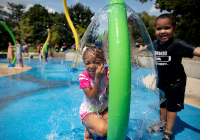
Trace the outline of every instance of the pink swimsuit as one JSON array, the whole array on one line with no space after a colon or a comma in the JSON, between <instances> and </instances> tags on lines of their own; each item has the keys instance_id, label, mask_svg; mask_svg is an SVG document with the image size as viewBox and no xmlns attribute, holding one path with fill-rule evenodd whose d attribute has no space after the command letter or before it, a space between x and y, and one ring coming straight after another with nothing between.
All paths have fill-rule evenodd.
<instances>
[{"instance_id":1,"label":"pink swimsuit","mask_svg":"<svg viewBox=\"0 0 200 140\"><path fill-rule=\"evenodd\" d=\"M84 97L84 98L82 103L80 107L80 112L79 110L81 120L88 114L92 112L96 112L100 113L104 111L108 106L108 94L106 90L108 83L108 67L105 67L106 72L106 76L104 76L101 80L100 91L99 100L94 103L91 102L85 94ZM79 77L80 87L82 89L93 86L94 84L94 77L92 77L87 71L83 71L85 72L80 73Z\"/></svg>"}]
</instances>

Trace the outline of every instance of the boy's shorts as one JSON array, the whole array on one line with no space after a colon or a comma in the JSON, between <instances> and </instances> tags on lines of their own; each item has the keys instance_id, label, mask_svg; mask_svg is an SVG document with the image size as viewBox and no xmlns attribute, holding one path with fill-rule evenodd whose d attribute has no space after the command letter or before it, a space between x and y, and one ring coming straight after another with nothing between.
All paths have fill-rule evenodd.
<instances>
[{"instance_id":1,"label":"boy's shorts","mask_svg":"<svg viewBox=\"0 0 200 140\"><path fill-rule=\"evenodd\" d=\"M174 112L178 112L182 110L180 109L184 109L184 100L185 92L186 82L183 80L178 79L175 83L170 86L163 89L160 89L164 91L166 100L162 103L160 104L160 108L165 108L168 110L166 111Z\"/></svg>"}]
</instances>

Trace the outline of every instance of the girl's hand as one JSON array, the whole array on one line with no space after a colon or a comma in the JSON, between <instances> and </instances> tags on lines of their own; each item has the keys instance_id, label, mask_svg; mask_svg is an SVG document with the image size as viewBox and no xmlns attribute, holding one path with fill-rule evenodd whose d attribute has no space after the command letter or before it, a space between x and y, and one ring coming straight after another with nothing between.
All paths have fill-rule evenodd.
<instances>
[{"instance_id":1,"label":"girl's hand","mask_svg":"<svg viewBox=\"0 0 200 140\"><path fill-rule=\"evenodd\" d=\"M99 79L103 78L103 75L104 77L106 73L105 70L104 65L102 64L97 68L95 76L96 77Z\"/></svg>"}]
</instances>

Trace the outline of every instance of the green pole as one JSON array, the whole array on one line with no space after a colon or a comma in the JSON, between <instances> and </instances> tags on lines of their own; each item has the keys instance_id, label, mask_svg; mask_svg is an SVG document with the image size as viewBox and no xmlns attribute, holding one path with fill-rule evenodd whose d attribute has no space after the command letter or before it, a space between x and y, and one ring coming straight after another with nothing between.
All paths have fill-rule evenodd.
<instances>
[{"instance_id":1,"label":"green pole","mask_svg":"<svg viewBox=\"0 0 200 140\"><path fill-rule=\"evenodd\" d=\"M2 21L1 22L1 23L7 31L8 31L12 38L15 45L17 44L16 41L14 34L12 32L6 24ZM15 47L15 54L14 58L12 62L13 66L15 65L17 52L17 47Z\"/></svg>"},{"instance_id":2,"label":"green pole","mask_svg":"<svg viewBox=\"0 0 200 140\"><path fill-rule=\"evenodd\" d=\"M129 35L127 19L127 15L125 3L123 0L113 0L109 3L108 12L108 19L109 37L108 35L109 41L109 108L108 129L108 133L107 140L125 140L127 135L129 118L130 110L131 88L131 69L130 50Z\"/></svg>"}]
</instances>

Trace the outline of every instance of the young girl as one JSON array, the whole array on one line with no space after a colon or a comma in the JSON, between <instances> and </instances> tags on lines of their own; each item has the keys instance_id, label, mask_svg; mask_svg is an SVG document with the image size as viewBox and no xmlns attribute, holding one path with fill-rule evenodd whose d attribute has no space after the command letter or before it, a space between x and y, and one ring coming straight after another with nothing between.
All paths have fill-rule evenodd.
<instances>
[{"instance_id":1,"label":"young girl","mask_svg":"<svg viewBox=\"0 0 200 140\"><path fill-rule=\"evenodd\" d=\"M18 39L16 40L17 46L16 44L17 48L17 58L19 61L19 67L23 67L22 54L22 45L20 43L22 42Z\"/></svg>"},{"instance_id":2,"label":"young girl","mask_svg":"<svg viewBox=\"0 0 200 140\"><path fill-rule=\"evenodd\" d=\"M8 44L8 50L7 57L9 65L10 65L10 60L13 60L14 58L14 51L12 47L12 43L10 41Z\"/></svg>"},{"instance_id":3,"label":"young girl","mask_svg":"<svg viewBox=\"0 0 200 140\"><path fill-rule=\"evenodd\" d=\"M106 62L104 58L103 52L99 47L93 46L95 47L89 47L84 51L83 56L83 61L85 65L86 71L83 72L79 75L80 87L84 92L85 93L83 101L80 108L80 117L82 121L83 125L85 125L85 130L84 139L87 140L92 139L92 135L95 136L105 136L107 135L108 123L108 80L108 67L104 67L105 62Z\"/></svg>"}]
</instances>

